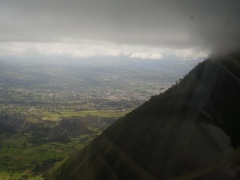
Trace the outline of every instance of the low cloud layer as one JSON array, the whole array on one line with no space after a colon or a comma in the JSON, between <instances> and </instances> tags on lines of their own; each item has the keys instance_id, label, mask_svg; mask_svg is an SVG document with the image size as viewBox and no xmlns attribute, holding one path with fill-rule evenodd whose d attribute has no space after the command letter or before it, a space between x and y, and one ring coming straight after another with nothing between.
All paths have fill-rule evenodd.
<instances>
[{"instance_id":1,"label":"low cloud layer","mask_svg":"<svg viewBox=\"0 0 240 180\"><path fill-rule=\"evenodd\" d=\"M38 56L67 56L73 58L79 58L77 59L92 57L106 56L110 56L114 57L121 56L132 58L145 59L161 59L166 56L173 55L181 58L188 59L202 58L206 57L206 52L190 48L184 49L177 49L154 47L140 46L122 45L110 43L96 43L92 42L88 44L89 43L77 43L55 42L40 42L36 43L32 42L6 42L4 43L0 43L0 55L5 56L25 57Z\"/></svg>"},{"instance_id":2,"label":"low cloud layer","mask_svg":"<svg viewBox=\"0 0 240 180\"><path fill-rule=\"evenodd\" d=\"M150 0L67 0L61 0L0 0L0 54L29 54L33 53L42 54L56 54L60 53L78 57L105 55L127 55L131 57L159 59L165 54L170 52L174 53L198 55L212 51L221 51L228 50L240 47L240 1L236 0ZM153 52L148 52L150 48ZM129 50L125 50L126 46Z\"/></svg>"}]
</instances>

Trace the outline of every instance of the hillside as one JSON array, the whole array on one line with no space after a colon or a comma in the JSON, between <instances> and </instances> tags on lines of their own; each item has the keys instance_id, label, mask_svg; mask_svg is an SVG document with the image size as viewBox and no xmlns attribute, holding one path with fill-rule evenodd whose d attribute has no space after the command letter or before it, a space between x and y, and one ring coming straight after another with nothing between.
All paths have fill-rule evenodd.
<instances>
[{"instance_id":1,"label":"hillside","mask_svg":"<svg viewBox=\"0 0 240 180\"><path fill-rule=\"evenodd\" d=\"M187 75L164 93L153 97L141 106L117 121L90 144L80 152L63 163L58 169L52 170L45 174L45 179L157 179L167 179L184 175L206 167L219 161L233 152L240 144L240 92L240 53L234 53L220 57L213 56L198 65ZM217 169L212 168L210 173L205 172L202 178L227 179L234 178L237 172L226 163Z\"/></svg>"}]
</instances>

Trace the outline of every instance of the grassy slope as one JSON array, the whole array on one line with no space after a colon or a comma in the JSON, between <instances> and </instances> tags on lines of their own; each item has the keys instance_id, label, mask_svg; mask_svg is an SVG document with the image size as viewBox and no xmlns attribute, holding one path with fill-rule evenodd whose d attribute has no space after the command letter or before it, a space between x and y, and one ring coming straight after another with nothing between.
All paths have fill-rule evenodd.
<instances>
[{"instance_id":1,"label":"grassy slope","mask_svg":"<svg viewBox=\"0 0 240 180\"><path fill-rule=\"evenodd\" d=\"M1 172L9 176L16 173L23 174L24 171L29 170L33 170L37 164L41 164L50 158L62 159L62 158L74 153L78 150L83 148L85 144L89 142L93 138L89 137L86 142L81 142L82 139L86 139L87 135L83 135L77 138L72 138L70 143L66 144L61 143L57 142L51 142L44 144L35 145L28 142L28 135L20 134L14 134L4 138L1 143L2 147L0 150L0 158ZM5 176L0 175L0 179ZM23 145L26 144L26 146Z\"/></svg>"}]
</instances>

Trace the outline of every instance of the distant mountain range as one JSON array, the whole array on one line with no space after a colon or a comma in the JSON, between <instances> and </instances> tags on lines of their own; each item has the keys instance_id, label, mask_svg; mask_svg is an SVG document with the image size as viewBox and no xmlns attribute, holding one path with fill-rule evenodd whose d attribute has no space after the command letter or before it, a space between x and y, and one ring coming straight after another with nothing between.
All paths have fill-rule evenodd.
<instances>
[{"instance_id":1,"label":"distant mountain range","mask_svg":"<svg viewBox=\"0 0 240 180\"><path fill-rule=\"evenodd\" d=\"M55 167L45 174L46 179L68 180L73 179L112 179L170 179L174 177L181 177L183 179L187 179L189 173L193 179L197 178L204 179L232 179L237 177L237 171L231 168L229 164L225 163L217 165L219 161L229 156L240 144L240 53L233 53L222 56L212 56L203 62L199 63L193 70L164 93L154 96L148 101L124 117L120 119L106 130L90 144L77 154L64 162L59 167Z\"/></svg>"}]
</instances>

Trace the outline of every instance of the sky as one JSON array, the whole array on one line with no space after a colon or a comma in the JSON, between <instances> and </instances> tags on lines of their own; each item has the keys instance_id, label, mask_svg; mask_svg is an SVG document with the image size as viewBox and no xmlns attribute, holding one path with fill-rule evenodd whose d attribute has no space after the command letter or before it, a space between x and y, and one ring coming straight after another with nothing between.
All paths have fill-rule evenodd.
<instances>
[{"instance_id":1,"label":"sky","mask_svg":"<svg viewBox=\"0 0 240 180\"><path fill-rule=\"evenodd\" d=\"M240 0L0 0L0 56L12 56L16 57L35 56L63 56L82 59L81 58L105 56L110 56L114 57L123 56L131 58L148 59L161 59L169 55L173 55L183 58L199 58L208 56L211 52L223 52L240 47Z\"/></svg>"}]
</instances>

